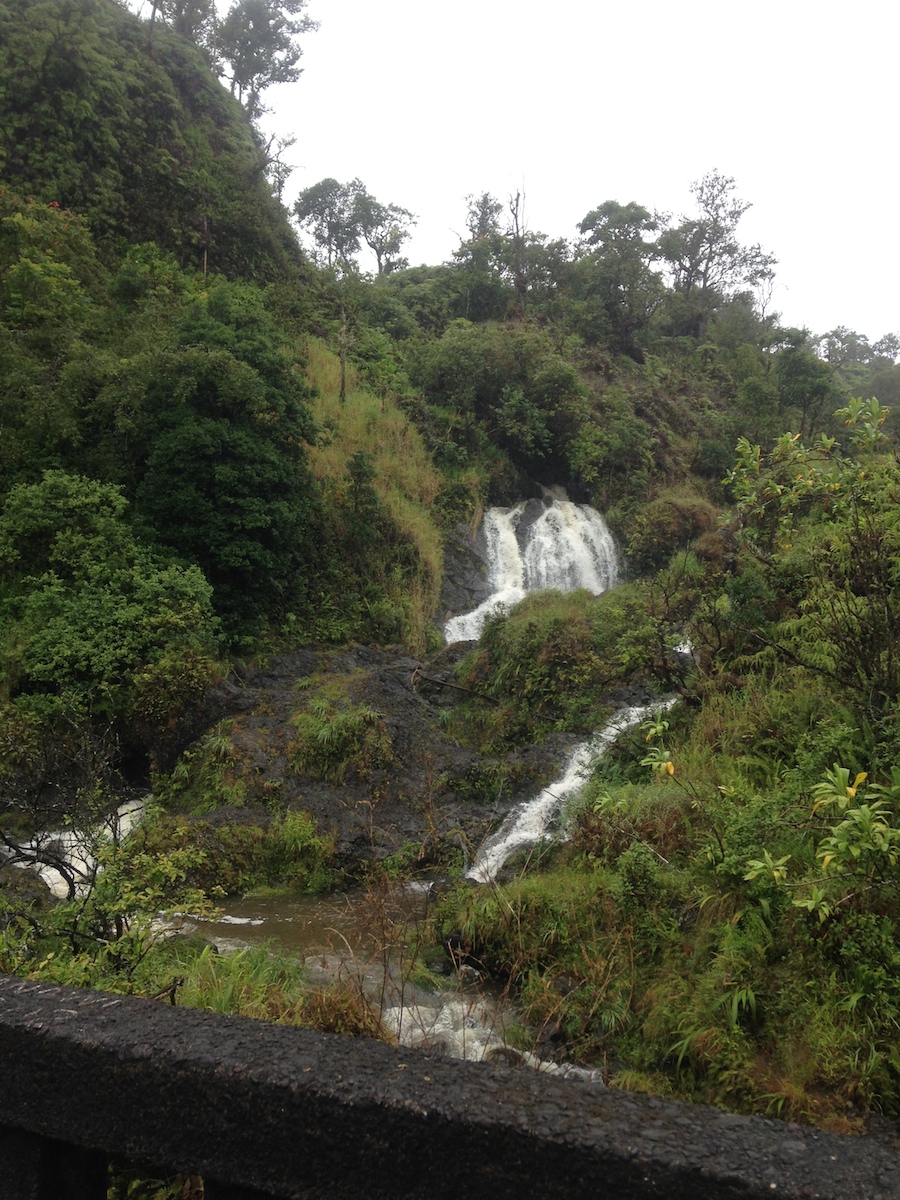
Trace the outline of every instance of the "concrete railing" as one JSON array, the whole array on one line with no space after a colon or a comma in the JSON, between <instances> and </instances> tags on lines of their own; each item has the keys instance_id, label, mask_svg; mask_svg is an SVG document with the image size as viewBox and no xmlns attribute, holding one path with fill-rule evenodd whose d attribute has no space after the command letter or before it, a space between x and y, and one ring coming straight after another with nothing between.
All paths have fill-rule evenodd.
<instances>
[{"instance_id":1,"label":"concrete railing","mask_svg":"<svg viewBox=\"0 0 900 1200\"><path fill-rule=\"evenodd\" d=\"M0 975L0 1200L98 1200L105 1195L107 1164L111 1156L157 1175L185 1170L203 1176L207 1200L249 1200L253 1197L391 1200L488 1197L492 1200L542 1200L546 1197L694 1200L793 1196L797 1200L896 1200L900 1195L900 1159L883 1145L759 1118L750 1118L546 1077L530 1071L469 1064L425 1053L95 992L49 986Z\"/></svg>"}]
</instances>

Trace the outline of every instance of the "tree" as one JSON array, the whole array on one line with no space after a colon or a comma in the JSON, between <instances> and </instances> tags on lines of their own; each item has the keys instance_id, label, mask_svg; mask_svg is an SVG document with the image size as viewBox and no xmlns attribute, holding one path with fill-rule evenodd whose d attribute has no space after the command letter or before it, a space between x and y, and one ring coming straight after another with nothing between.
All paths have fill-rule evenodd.
<instances>
[{"instance_id":1,"label":"tree","mask_svg":"<svg viewBox=\"0 0 900 1200\"><path fill-rule=\"evenodd\" d=\"M893 333L888 333L872 345L872 352L876 359L887 360L885 365L893 365L900 356L900 335Z\"/></svg>"},{"instance_id":2,"label":"tree","mask_svg":"<svg viewBox=\"0 0 900 1200\"><path fill-rule=\"evenodd\" d=\"M303 14L307 0L238 0L218 29L217 50L231 69L231 90L244 104L253 119L264 111L260 98L266 88L276 83L295 82L303 71L298 65L302 50L296 38L317 28L316 23Z\"/></svg>"},{"instance_id":3,"label":"tree","mask_svg":"<svg viewBox=\"0 0 900 1200\"><path fill-rule=\"evenodd\" d=\"M508 454L517 467L537 478L561 478L570 444L583 416L583 390L576 370L556 353L552 340L541 330L527 323L505 323L499 326L477 325L458 319L441 338L424 343L411 366L411 381L422 389L447 428L446 447L441 450L447 463L460 459L455 449L470 453L483 449L488 437Z\"/></svg>"},{"instance_id":4,"label":"tree","mask_svg":"<svg viewBox=\"0 0 900 1200\"><path fill-rule=\"evenodd\" d=\"M824 359L835 368L841 368L850 365L867 365L873 358L873 349L867 337L843 326L839 326L825 334L817 342L816 347Z\"/></svg>"},{"instance_id":5,"label":"tree","mask_svg":"<svg viewBox=\"0 0 900 1200\"><path fill-rule=\"evenodd\" d=\"M819 425L821 418L841 399L841 389L836 381L834 368L814 352L807 331L790 330L785 333L786 346L776 355L776 369L779 391L779 408L783 414L792 413L798 415L800 435L807 436Z\"/></svg>"},{"instance_id":6,"label":"tree","mask_svg":"<svg viewBox=\"0 0 900 1200\"><path fill-rule=\"evenodd\" d=\"M397 205L380 203L356 180L359 186L354 199L353 212L359 235L376 257L378 275L387 274L408 267L408 260L400 256L401 245L410 237L410 226L416 224L416 218L411 212Z\"/></svg>"},{"instance_id":7,"label":"tree","mask_svg":"<svg viewBox=\"0 0 900 1200\"><path fill-rule=\"evenodd\" d=\"M215 24L215 7L214 0L158 0L152 5L154 12L160 11L163 17L175 32L205 48L210 48Z\"/></svg>"},{"instance_id":8,"label":"tree","mask_svg":"<svg viewBox=\"0 0 900 1200\"><path fill-rule=\"evenodd\" d=\"M301 192L294 206L294 212L299 224L309 232L319 250L323 253L328 267L350 265L360 248L360 234L356 204L358 195L365 190L360 180L356 179L347 184L341 184L336 179L329 177Z\"/></svg>"},{"instance_id":9,"label":"tree","mask_svg":"<svg viewBox=\"0 0 900 1200\"><path fill-rule=\"evenodd\" d=\"M536 308L543 316L550 316L571 287L572 279L572 264L570 248L565 239L550 239L546 234L525 230L521 235L521 247L515 247L516 234L513 226L513 236L516 255L515 269L517 273L514 284L520 299L520 311L526 299L533 312Z\"/></svg>"},{"instance_id":10,"label":"tree","mask_svg":"<svg viewBox=\"0 0 900 1200\"><path fill-rule=\"evenodd\" d=\"M476 322L502 318L517 312L523 319L530 299L539 301L546 316L547 306L556 296L563 280L568 277L569 251L564 239L549 241L548 236L528 230L525 212L525 196L520 192L509 196L506 206L489 193L466 196L468 236L453 253L457 296L453 306L456 314ZM500 220L505 207L509 213L505 228Z\"/></svg>"},{"instance_id":11,"label":"tree","mask_svg":"<svg viewBox=\"0 0 900 1200\"><path fill-rule=\"evenodd\" d=\"M113 771L120 741L155 755L170 738L177 719L197 703L211 680L218 643L218 623L212 615L211 588L197 566L180 565L142 542L131 528L127 503L117 487L60 471L47 471L39 483L17 486L6 498L0 524L0 578L4 600L0 610L0 656L5 667L0 682L0 784L9 773L29 795L90 789Z\"/></svg>"},{"instance_id":12,"label":"tree","mask_svg":"<svg viewBox=\"0 0 900 1200\"><path fill-rule=\"evenodd\" d=\"M659 222L649 211L633 201L623 206L614 201L608 201L586 215L578 227L589 250L582 262L582 286L587 298L598 298L608 320L615 348L638 361L643 361L643 353L635 340L636 334L645 327L662 294L661 279L650 267L659 255L658 244L645 236L658 230Z\"/></svg>"},{"instance_id":13,"label":"tree","mask_svg":"<svg viewBox=\"0 0 900 1200\"><path fill-rule=\"evenodd\" d=\"M720 299L730 297L742 287L755 287L771 280L776 260L757 244L747 247L737 241L736 230L741 218L751 205L735 197L735 180L712 171L690 186L700 211L698 217L684 218L679 226L665 230L659 240L660 255L669 264L674 288L683 301L682 332L698 337L702 332L709 314Z\"/></svg>"},{"instance_id":14,"label":"tree","mask_svg":"<svg viewBox=\"0 0 900 1200\"><path fill-rule=\"evenodd\" d=\"M900 370L893 365L900 352L900 338L888 333L871 345L866 336L840 325L812 342L810 347L833 368L836 380L852 395L877 396L882 403L896 405L900 394Z\"/></svg>"},{"instance_id":15,"label":"tree","mask_svg":"<svg viewBox=\"0 0 900 1200\"><path fill-rule=\"evenodd\" d=\"M376 255L377 275L387 274L404 268L409 264L400 255L401 245L410 237L409 226L415 224L415 217L411 212L395 204L383 204L370 194L360 179L356 178L345 185L332 178L327 178L300 193L293 209L300 225L309 232L329 267L337 266L343 269L356 265L355 260L363 241Z\"/></svg>"},{"instance_id":16,"label":"tree","mask_svg":"<svg viewBox=\"0 0 900 1200\"><path fill-rule=\"evenodd\" d=\"M526 300L528 289L528 282L526 266L526 250L528 242L525 214L525 196L519 191L514 196L510 196L508 205L511 222L507 230L511 250L510 263L520 315L524 319L526 312Z\"/></svg>"},{"instance_id":17,"label":"tree","mask_svg":"<svg viewBox=\"0 0 900 1200\"><path fill-rule=\"evenodd\" d=\"M298 264L296 237L262 173L260 153L241 110L223 88L199 50L158 21L152 53L147 52L147 25L114 0L10 0L0 5L0 166L5 186L83 215L99 248L116 258L128 243L153 242L176 253L181 264L200 268L204 263L227 274L267 281Z\"/></svg>"},{"instance_id":18,"label":"tree","mask_svg":"<svg viewBox=\"0 0 900 1200\"><path fill-rule=\"evenodd\" d=\"M294 168L291 164L285 161L283 155L296 144L297 138L293 136L281 138L274 134L267 137L255 123L253 129L254 137L260 152L261 168L269 182L275 195L281 202L285 185Z\"/></svg>"},{"instance_id":19,"label":"tree","mask_svg":"<svg viewBox=\"0 0 900 1200\"><path fill-rule=\"evenodd\" d=\"M308 520L315 492L307 467L304 442L313 436L314 426L305 402L306 392L278 344L278 335L256 288L221 283L193 303L179 330L179 345L160 354L152 365L142 404L147 444L143 473L136 491L137 513L156 540L202 568L213 589L214 604L232 638L256 629L265 617L281 612L302 586L308 555Z\"/></svg>"},{"instance_id":20,"label":"tree","mask_svg":"<svg viewBox=\"0 0 900 1200\"><path fill-rule=\"evenodd\" d=\"M503 209L502 203L486 192L465 197L468 208L466 222L469 236L453 254L459 277L460 292L457 304L458 315L477 322L500 318L505 314L510 292L506 282L506 240L499 224L499 217Z\"/></svg>"},{"instance_id":21,"label":"tree","mask_svg":"<svg viewBox=\"0 0 900 1200\"><path fill-rule=\"evenodd\" d=\"M478 196L471 194L466 197L467 209L466 225L472 242L477 244L489 242L500 233L499 216L503 209L502 203L486 192Z\"/></svg>"}]
</instances>

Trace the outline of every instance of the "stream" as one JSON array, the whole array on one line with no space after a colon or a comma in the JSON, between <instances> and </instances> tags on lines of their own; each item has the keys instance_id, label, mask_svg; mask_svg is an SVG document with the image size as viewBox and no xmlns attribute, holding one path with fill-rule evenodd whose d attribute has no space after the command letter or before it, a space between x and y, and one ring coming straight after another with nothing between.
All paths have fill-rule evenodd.
<instances>
[{"instance_id":1,"label":"stream","mask_svg":"<svg viewBox=\"0 0 900 1200\"><path fill-rule=\"evenodd\" d=\"M507 1031L521 1019L506 997L492 993L469 964L441 961L434 965L452 976L440 992L416 985L410 976L408 944L420 940L433 890L430 883L395 884L385 889L320 897L279 893L230 899L218 922L190 921L223 954L256 944L273 944L279 951L302 959L313 984L340 980L362 992L401 1045L439 1050L460 1058L525 1065L539 1071L602 1084L601 1072L546 1060L508 1044ZM620 575L615 542L600 514L568 500L561 489L544 489L544 499L525 501L511 508L494 508L486 512L482 528L490 594L477 608L452 618L443 630L448 643L477 639L488 615L523 598L528 592L552 587L567 592L581 587L598 594L616 585ZM565 838L565 808L577 795L592 766L621 733L639 723L661 706L657 703L619 709L604 728L572 749L558 779L530 800L517 806L484 844L466 875L476 884L493 884L510 856L553 835ZM141 817L143 809L134 803L122 806L106 825L88 836L68 830L45 836L44 844L27 846L33 864L47 853L40 875L55 895L68 895L69 881L52 863L67 864L76 895L89 886L97 869L95 850L98 838L123 837Z\"/></svg>"},{"instance_id":2,"label":"stream","mask_svg":"<svg viewBox=\"0 0 900 1200\"><path fill-rule=\"evenodd\" d=\"M318 985L340 982L362 993L400 1045L440 1052L463 1059L526 1066L538 1072L602 1085L602 1072L566 1063L556 1063L510 1045L507 1032L522 1021L514 1005L503 995L486 985L471 967L461 966L441 991L415 984L410 973L413 955L403 953L409 938L414 947L423 931L432 887L429 883L396 884L381 888L322 897L274 894L229 901L219 921L191 920L190 927L207 937L224 954L255 945L271 945L279 951L302 959L309 982Z\"/></svg>"},{"instance_id":3,"label":"stream","mask_svg":"<svg viewBox=\"0 0 900 1200\"><path fill-rule=\"evenodd\" d=\"M506 1036L509 1025L519 1023L519 1015L506 999L490 992L470 967L461 966L453 987L439 993L415 986L403 970L399 931L415 933L425 920L430 894L430 884L406 884L385 895L356 893L331 898L289 897L250 898L230 904L221 921L204 931L222 950L272 940L280 949L302 957L313 982L341 979L361 988L401 1045L436 1049L460 1058L520 1064L544 1072L602 1084L600 1071L547 1061L509 1045ZM570 502L561 489L545 489L543 500L529 500L510 508L493 508L484 515L483 530L491 593L476 609L448 620L444 632L447 642L476 640L488 615L521 600L528 592L552 587L567 592L581 587L598 594L616 585L620 573L614 540L601 516L592 509ZM512 853L540 842L552 832L564 837L565 804L575 798L595 762L621 733L639 723L661 706L657 703L620 709L602 730L572 749L559 779L513 810L481 849L466 876L477 884L492 884Z\"/></svg>"},{"instance_id":4,"label":"stream","mask_svg":"<svg viewBox=\"0 0 900 1200\"><path fill-rule=\"evenodd\" d=\"M570 754L561 777L543 789L537 797L513 809L496 833L486 840L466 876L478 883L493 883L500 870L513 853L522 848L536 845L556 829L558 836L565 836L564 824L560 824L568 801L576 798L596 762L621 734L638 725L658 710L672 707L673 698L644 705L626 707L617 712L594 737L576 745Z\"/></svg>"}]
</instances>

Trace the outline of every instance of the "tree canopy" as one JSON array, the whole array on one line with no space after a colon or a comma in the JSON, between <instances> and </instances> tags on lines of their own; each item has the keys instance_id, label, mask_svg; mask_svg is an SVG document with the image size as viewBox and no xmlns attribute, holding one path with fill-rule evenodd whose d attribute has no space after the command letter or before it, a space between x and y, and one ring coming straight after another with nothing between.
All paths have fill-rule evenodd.
<instances>
[{"instance_id":1,"label":"tree canopy","mask_svg":"<svg viewBox=\"0 0 900 1200\"><path fill-rule=\"evenodd\" d=\"M0 177L29 196L81 213L103 248L149 240L175 253L184 266L222 271L242 278L271 279L299 261L299 247L265 176L266 158L242 110L213 76L200 49L165 26L156 29L150 54L144 23L112 0L14 0L0 9Z\"/></svg>"},{"instance_id":2,"label":"tree canopy","mask_svg":"<svg viewBox=\"0 0 900 1200\"><path fill-rule=\"evenodd\" d=\"M328 267L336 266L346 268L355 262L363 242L375 255L378 275L389 274L409 265L400 254L402 244L410 237L410 226L416 222L413 214L398 205L381 203L372 196L358 178L345 185L332 178L327 178L301 192L294 206L294 212L300 226L309 232L319 253Z\"/></svg>"},{"instance_id":3,"label":"tree canopy","mask_svg":"<svg viewBox=\"0 0 900 1200\"><path fill-rule=\"evenodd\" d=\"M302 71L299 64L302 53L299 37L315 29L317 24L304 13L308 0L237 0L216 29L215 50L227 64L232 91L244 104L252 119L264 112L261 99L263 91L273 84L296 82Z\"/></svg>"}]
</instances>

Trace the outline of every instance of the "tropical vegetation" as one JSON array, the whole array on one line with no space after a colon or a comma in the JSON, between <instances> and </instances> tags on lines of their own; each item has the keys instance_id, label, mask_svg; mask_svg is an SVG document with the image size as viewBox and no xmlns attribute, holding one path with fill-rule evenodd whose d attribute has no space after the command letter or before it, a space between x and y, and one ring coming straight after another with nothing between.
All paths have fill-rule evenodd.
<instances>
[{"instance_id":1,"label":"tropical vegetation","mask_svg":"<svg viewBox=\"0 0 900 1200\"><path fill-rule=\"evenodd\" d=\"M38 830L98 827L128 789L152 787L161 808L126 842L99 837L93 885L53 904L10 866L0 871L0 970L159 997L178 976L184 1001L370 1035L380 1030L358 996L309 997L293 968L263 954L217 962L207 947L160 936L159 912L209 912L223 894L276 885L322 890L339 878L332 837L267 779L251 817L232 730L209 699L234 670L313 646L398 645L422 662L442 646L437 617L445 549L492 504L509 504L551 482L607 515L631 581L607 596L539 594L494 617L456 669L454 698L440 720L462 747L487 755L597 728L629 682L679 702L615 746L569 813L570 836L492 885L461 884L442 900L433 928L518 994L526 1024L562 1055L602 1063L612 1084L855 1129L871 1110L900 1117L900 726L900 478L896 454L900 338L783 327L769 307L774 255L741 239L737 184L713 169L693 185L694 211L673 219L635 202L600 201L568 240L528 229L521 197L467 196L464 239L445 264L410 266L403 253L415 215L372 196L362 181L324 180L290 197L284 147L262 133L265 87L297 78L302 38L313 29L302 1L240 0L221 21L207 0L155 3L143 21L115 0L6 0L0 21L0 853L23 860ZM292 716L291 768L332 784L390 766L397 752L377 711L313 675Z\"/></svg>"}]
</instances>

